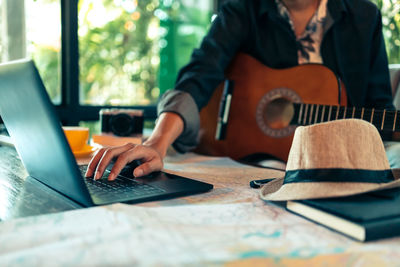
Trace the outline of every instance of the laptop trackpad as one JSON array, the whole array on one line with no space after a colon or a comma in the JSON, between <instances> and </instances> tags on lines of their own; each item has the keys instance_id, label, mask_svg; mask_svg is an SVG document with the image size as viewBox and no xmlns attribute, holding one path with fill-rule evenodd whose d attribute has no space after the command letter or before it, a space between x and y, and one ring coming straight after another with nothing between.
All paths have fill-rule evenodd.
<instances>
[{"instance_id":1,"label":"laptop trackpad","mask_svg":"<svg viewBox=\"0 0 400 267\"><path fill-rule=\"evenodd\" d=\"M187 178L185 178L171 174L160 172L152 178L148 179L144 178L143 182L163 189L169 192L194 192L199 191L201 182Z\"/></svg>"}]
</instances>

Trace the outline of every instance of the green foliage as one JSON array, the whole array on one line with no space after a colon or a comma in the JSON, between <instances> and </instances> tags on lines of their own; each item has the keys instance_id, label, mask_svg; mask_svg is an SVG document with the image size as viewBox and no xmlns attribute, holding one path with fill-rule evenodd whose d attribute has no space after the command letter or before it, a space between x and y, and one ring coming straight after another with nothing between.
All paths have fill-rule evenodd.
<instances>
[{"instance_id":1,"label":"green foliage","mask_svg":"<svg viewBox=\"0 0 400 267\"><path fill-rule=\"evenodd\" d=\"M106 22L100 26L96 26L91 20L95 14L96 0L80 1L79 25L80 69L81 93L84 104L139 105L146 105L155 102L158 96L157 80L158 64L158 43L156 37L149 36L149 31L158 28L158 20L154 14L154 10L159 5L157 0L144 0L137 1L136 10L126 10L114 3L118 1L103 0L102 4L108 14L117 14L112 19L104 18ZM86 2L85 7L80 3Z\"/></svg>"},{"instance_id":2,"label":"green foliage","mask_svg":"<svg viewBox=\"0 0 400 267\"><path fill-rule=\"evenodd\" d=\"M400 2L397 0L374 0L380 10L382 14L383 30L389 62L392 64L396 63L400 63Z\"/></svg>"},{"instance_id":3,"label":"green foliage","mask_svg":"<svg viewBox=\"0 0 400 267\"><path fill-rule=\"evenodd\" d=\"M211 18L211 0L199 3L182 0L82 0L78 1L79 27L78 33L79 39L80 95L81 103L88 105L148 105L156 102L160 94L159 84L162 92L173 87L177 73L182 66L188 62L193 48L197 46L206 32ZM52 100L56 103L60 103L60 49L50 45L31 41L32 56L35 60ZM31 0L40 6L56 3L60 0Z\"/></svg>"},{"instance_id":4,"label":"green foliage","mask_svg":"<svg viewBox=\"0 0 400 267\"><path fill-rule=\"evenodd\" d=\"M61 94L60 67L59 52L53 48L47 47L42 45L34 44L35 48L35 53L33 53L32 57L39 71L48 93L53 102L57 104L61 102Z\"/></svg>"},{"instance_id":5,"label":"green foliage","mask_svg":"<svg viewBox=\"0 0 400 267\"><path fill-rule=\"evenodd\" d=\"M168 5L161 5L161 10L165 11L164 15L160 16L160 26L163 33L160 37L160 64L159 81L160 93L164 93L165 91L174 87L177 74L182 67L189 62L189 60L194 48L198 46L206 33L211 21L211 10L204 7L202 9L193 6L189 6L182 4L182 1L176 1Z\"/></svg>"},{"instance_id":6,"label":"green foliage","mask_svg":"<svg viewBox=\"0 0 400 267\"><path fill-rule=\"evenodd\" d=\"M91 13L95 11L95 0L85 0L80 3L80 68L81 91L85 104L144 105L155 103L161 92L173 87L178 70L188 62L193 48L199 44L207 29L210 22L211 14L209 10L200 9L196 6L184 4L182 0L177 1L161 0L148 0L132 1L137 4L135 11L128 11L115 3L129 2L125 0L114 1L110 0L103 0L102 5L108 13L119 13L113 19L100 26L93 27L91 23Z\"/></svg>"}]
</instances>

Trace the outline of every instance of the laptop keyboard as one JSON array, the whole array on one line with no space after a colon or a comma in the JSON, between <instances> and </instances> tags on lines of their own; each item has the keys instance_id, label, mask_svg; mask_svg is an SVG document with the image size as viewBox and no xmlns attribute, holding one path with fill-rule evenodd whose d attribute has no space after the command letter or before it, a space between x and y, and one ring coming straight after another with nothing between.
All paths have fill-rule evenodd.
<instances>
[{"instance_id":1,"label":"laptop keyboard","mask_svg":"<svg viewBox=\"0 0 400 267\"><path fill-rule=\"evenodd\" d=\"M108 199L112 200L116 198L121 199L132 199L136 197L144 197L148 195L154 195L163 193L165 190L155 187L151 185L139 182L134 179L122 176L118 176L114 181L108 181L107 178L110 171L106 170L101 178L95 181L93 178L85 178L84 180L91 195L95 196L104 200ZM85 173L88 165L83 165L79 167L83 177L85 177Z\"/></svg>"}]
</instances>

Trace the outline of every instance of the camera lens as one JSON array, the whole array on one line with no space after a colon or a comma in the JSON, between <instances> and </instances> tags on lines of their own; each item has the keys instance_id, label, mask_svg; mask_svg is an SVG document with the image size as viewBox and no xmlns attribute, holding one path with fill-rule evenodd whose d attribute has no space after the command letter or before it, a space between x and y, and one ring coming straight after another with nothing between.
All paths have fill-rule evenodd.
<instances>
[{"instance_id":1,"label":"camera lens","mask_svg":"<svg viewBox=\"0 0 400 267\"><path fill-rule=\"evenodd\" d=\"M110 120L111 130L115 135L120 136L128 136L132 134L133 128L132 118L127 114L123 113L121 113L113 116Z\"/></svg>"}]
</instances>

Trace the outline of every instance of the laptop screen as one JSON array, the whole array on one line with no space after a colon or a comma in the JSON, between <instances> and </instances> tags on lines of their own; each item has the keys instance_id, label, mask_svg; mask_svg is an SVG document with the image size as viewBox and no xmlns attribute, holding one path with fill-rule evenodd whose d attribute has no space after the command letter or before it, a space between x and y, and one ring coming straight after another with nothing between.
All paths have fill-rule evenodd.
<instances>
[{"instance_id":1,"label":"laptop screen","mask_svg":"<svg viewBox=\"0 0 400 267\"><path fill-rule=\"evenodd\" d=\"M32 60L27 59L6 63L0 65L0 114L11 137L25 167L31 176L59 192L69 197L85 206L91 206L92 202L77 165L74 157L69 147L54 107L50 100L39 74Z\"/></svg>"}]
</instances>

